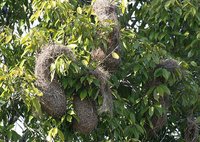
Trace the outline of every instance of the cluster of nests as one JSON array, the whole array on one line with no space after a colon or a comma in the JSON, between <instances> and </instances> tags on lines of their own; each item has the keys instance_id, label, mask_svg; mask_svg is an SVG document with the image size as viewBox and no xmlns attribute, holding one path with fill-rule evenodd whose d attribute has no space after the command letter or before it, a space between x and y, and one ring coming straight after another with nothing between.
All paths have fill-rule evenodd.
<instances>
[{"instance_id":1,"label":"cluster of nests","mask_svg":"<svg viewBox=\"0 0 200 142\"><path fill-rule=\"evenodd\" d=\"M156 134L166 125L167 121L167 113L169 106L170 108L169 94L165 94L162 96L160 96L159 101L160 105L161 104L165 111L163 112L165 113L161 115L163 116L153 116L151 121L153 126L153 128L150 128L148 132L150 136L154 137L158 135ZM167 59L165 60L161 60L161 62L156 66L156 70L157 68L161 68L165 69L170 72L174 74L178 71L181 71L181 68L177 61L172 59ZM160 77L158 77L149 83L148 87L158 86L162 84L164 80L164 78Z\"/></svg>"},{"instance_id":2,"label":"cluster of nests","mask_svg":"<svg viewBox=\"0 0 200 142\"><path fill-rule=\"evenodd\" d=\"M110 87L108 83L109 76L109 72L114 72L118 67L121 59L116 59L112 57L111 52L115 52L120 55L119 44L119 28L117 19L117 15L115 11L115 8L112 3L108 0L96 0L93 4L93 9L100 22L104 26L109 26L111 20L114 24L113 31L109 34L108 41L108 47L107 51L100 47L92 51L92 60L100 62L102 67L98 67L94 70L88 72L95 76L100 82L100 92L103 97L103 103L99 110L100 113L105 112L112 112L112 97ZM36 81L36 85L43 94L43 96L39 98L43 110L50 115L55 118L59 118L63 116L66 112L67 108L67 102L64 90L58 80L58 78L56 75L52 81L51 78L50 67L51 65L59 55L64 54L73 61L77 61L71 49L61 45L53 45L47 45L41 48L41 52L36 56L35 75L37 79ZM91 98L87 98L83 100L81 100L78 94L73 94L73 103L74 109L79 120L73 119L73 126L74 130L84 134L88 134L95 129L98 123L98 115L96 106L94 102Z\"/></svg>"},{"instance_id":3,"label":"cluster of nests","mask_svg":"<svg viewBox=\"0 0 200 142\"><path fill-rule=\"evenodd\" d=\"M100 92L103 97L103 103L99 110L100 113L105 112L112 112L112 97L110 87L108 83L109 73L116 71L120 63L120 59L116 59L111 56L111 52L115 52L120 55L119 38L119 26L116 13L115 8L112 3L108 0L96 0L93 5L93 9L100 22L104 26L109 26L111 20L114 24L113 30L110 34L108 38L108 47L109 47L106 51L100 47L92 51L91 54L92 60L102 63L102 67L98 67L94 70L90 71L89 73L95 76L100 82ZM55 118L59 118L63 116L66 112L67 108L67 102L64 90L60 84L56 75L51 82L50 67L51 65L59 55L64 54L71 60L75 61L76 59L73 53L70 49L65 46L59 45L48 45L43 47L40 53L36 56L35 75L37 79L36 81L36 85L44 95L40 98L40 102L43 110L50 115ZM98 118L97 107L92 99L88 98L81 100L78 94L73 94L73 103L74 109L79 120L73 120L73 128L74 130L84 134L88 134L96 128L98 123ZM160 130L164 127L167 122L167 112L170 105L169 99L169 95L164 95L159 101L166 111L161 117L153 116L152 121L153 126L148 133L154 135ZM187 123L188 127L185 131L185 138L186 142L195 142L197 138L196 137L199 131L194 119L191 117L187 119ZM173 73L177 71L180 67L176 60L168 59L160 62L157 68L164 68ZM162 83L162 79L158 78L159 79L155 79L153 85L158 85Z\"/></svg>"},{"instance_id":4,"label":"cluster of nests","mask_svg":"<svg viewBox=\"0 0 200 142\"><path fill-rule=\"evenodd\" d=\"M153 137L156 137L158 132L166 125L167 121L167 113L170 106L170 102L169 95L171 94L164 94L164 96L160 97L159 100L160 103L164 109L165 110L163 115L161 116L153 116L151 121L153 126L153 128L150 128L148 132L149 135ZM198 141L199 127L196 121L195 120L194 116L190 114L187 118L186 123L186 128L184 132L184 138L185 142L196 142ZM165 59L167 60L163 60L157 65L156 69L159 68L163 68L172 73L175 74L178 72L182 74L183 76L184 72L183 70L176 60L172 59ZM153 80L153 83L151 83L150 87L153 86L157 86L161 84L162 84L164 79L158 77Z\"/></svg>"}]
</instances>

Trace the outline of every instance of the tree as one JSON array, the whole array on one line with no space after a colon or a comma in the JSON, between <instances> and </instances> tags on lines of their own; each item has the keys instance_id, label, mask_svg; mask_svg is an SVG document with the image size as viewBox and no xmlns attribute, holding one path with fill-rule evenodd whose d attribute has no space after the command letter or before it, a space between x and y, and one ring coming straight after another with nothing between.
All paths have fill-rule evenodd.
<instances>
[{"instance_id":1,"label":"tree","mask_svg":"<svg viewBox=\"0 0 200 142\"><path fill-rule=\"evenodd\" d=\"M0 141L7 141L120 141L178 141L195 142L199 141L200 106L199 85L200 81L199 77L200 71L199 66L200 62L199 58L200 50L198 50L200 43L200 4L198 0L138 0L126 2L127 0L116 1L116 9L120 25L120 43L121 51L113 49L109 54L103 57L103 62L99 62L95 60L93 52L102 46L105 52L112 46L110 40L117 32L113 32L116 27L112 20L108 22L108 27L103 25L98 15L92 7L90 1L62 0L51 0L47 1L35 0L25 0L17 2L12 0L2 0L0 4L1 11L0 22L0 114ZM50 72L52 82L55 78L64 90L66 101L66 107L65 114L56 118L43 107L40 99L45 94L36 83L38 80L35 70L39 56L43 53L47 53L44 46L57 47L58 45L64 47L63 53L70 49L72 57L66 56L66 54L59 54L55 59L48 62L48 69ZM82 133L72 125L76 122L79 126L81 120L80 115L75 111L80 103L85 104L83 108L89 108L94 107L101 108L105 100L101 88L104 80L106 82L102 88L107 94L112 93L112 98L109 104L114 104L108 112L98 113L98 120L92 119L90 124L94 124L95 129L86 134ZM109 67L114 63L103 64L105 60L106 62L108 57L118 61L121 60L119 65L115 71L109 71ZM23 125L23 134L19 135L13 128L17 121L22 121ZM110 7L107 12L115 12L115 8ZM78 103L74 103L73 100L78 100ZM105 77L103 81L100 77Z\"/></svg>"}]
</instances>

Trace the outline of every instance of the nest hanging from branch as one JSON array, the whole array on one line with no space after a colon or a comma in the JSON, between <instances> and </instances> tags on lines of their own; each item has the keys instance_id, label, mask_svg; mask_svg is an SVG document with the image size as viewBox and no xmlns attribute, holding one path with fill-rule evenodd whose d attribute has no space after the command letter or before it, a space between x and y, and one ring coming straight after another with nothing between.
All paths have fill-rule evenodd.
<instances>
[{"instance_id":1,"label":"nest hanging from branch","mask_svg":"<svg viewBox=\"0 0 200 142\"><path fill-rule=\"evenodd\" d=\"M195 117L189 116L187 119L187 126L185 130L184 135L185 142L198 142L199 131L199 127L194 118Z\"/></svg>"},{"instance_id":2,"label":"nest hanging from branch","mask_svg":"<svg viewBox=\"0 0 200 142\"><path fill-rule=\"evenodd\" d=\"M164 114L161 116L153 116L152 121L151 119L153 127L153 128L149 130L151 131L147 132L152 136L154 137L158 135L156 134L166 125L167 121L167 116L168 115Z\"/></svg>"},{"instance_id":3,"label":"nest hanging from branch","mask_svg":"<svg viewBox=\"0 0 200 142\"><path fill-rule=\"evenodd\" d=\"M162 96L164 97L160 97L159 101L162 106L165 110L165 112L160 116L153 116L151 120L153 127L154 128L150 128L148 131L149 135L153 137L157 136L157 133L166 126L167 122L167 112L170 105L169 98L169 96L167 95Z\"/></svg>"},{"instance_id":4,"label":"nest hanging from branch","mask_svg":"<svg viewBox=\"0 0 200 142\"><path fill-rule=\"evenodd\" d=\"M160 130L166 125L167 121L167 113L168 109L170 106L170 101L169 94L164 94L164 96L161 96L159 99L159 101L162 106L165 110L164 114L161 116L153 116L152 118L152 122L153 128L150 129L149 132L150 135L155 137ZM160 60L162 61L156 66L156 70L158 68L163 68L172 73L175 73L176 71L181 69L181 68L177 61L173 59L168 59L164 60ZM147 87L148 86L150 87L154 86L158 86L162 84L163 82L163 78L159 78L161 77L157 78L152 81L149 81L152 83L148 83Z\"/></svg>"},{"instance_id":5,"label":"nest hanging from branch","mask_svg":"<svg viewBox=\"0 0 200 142\"><path fill-rule=\"evenodd\" d=\"M97 67L92 73L96 78L100 80L100 91L103 97L103 103L100 109L99 108L99 113L108 112L112 115L113 103L112 97L112 93L110 87L109 83L108 85L109 73L107 72L114 72L118 69L121 59L119 58L120 59L113 58L112 53L114 52L120 55L119 36L119 25L117 17L116 8L111 2L110 0L95 0L93 4L92 5L94 12L96 15L102 26L109 26L113 27L113 29L108 38L108 48L106 51L101 47L98 48L92 51L92 59L100 62L103 67Z\"/></svg>"},{"instance_id":6,"label":"nest hanging from branch","mask_svg":"<svg viewBox=\"0 0 200 142\"><path fill-rule=\"evenodd\" d=\"M74 95L73 100L74 109L76 113L77 117L78 115L79 120L74 119L73 122L73 128L74 130L79 132L83 134L88 134L90 133L97 127L98 121L97 111L95 103L90 99L89 98L85 98L85 99L81 101L80 97L76 95Z\"/></svg>"},{"instance_id":7,"label":"nest hanging from branch","mask_svg":"<svg viewBox=\"0 0 200 142\"><path fill-rule=\"evenodd\" d=\"M106 27L107 26L111 26L113 27L113 31L109 34L108 41L108 47L107 51L104 51L103 48L99 48L93 51L94 52L92 56L95 56L92 58L98 57L99 56L102 63L106 70L110 71L108 72L113 72L117 70L119 66L121 60L120 59L116 59L112 57L112 53L114 52L120 55L119 35L119 25L117 17L116 8L110 1L111 0L96 0L93 4L93 8L94 12L102 25Z\"/></svg>"},{"instance_id":8,"label":"nest hanging from branch","mask_svg":"<svg viewBox=\"0 0 200 142\"><path fill-rule=\"evenodd\" d=\"M50 66L55 60L59 55L64 54L69 55L70 58L72 58L73 54L70 49L63 46L57 45L48 45L44 47L43 47L41 52L36 56L35 73L36 78L37 78L36 82L36 86L40 89L41 92L43 92L43 96L39 98L41 103L41 105L44 111L48 113L50 115L54 117L58 118L64 115L66 111L66 99L64 91L62 87L58 81L57 77L55 76L53 80L51 82L50 70Z\"/></svg>"}]
</instances>

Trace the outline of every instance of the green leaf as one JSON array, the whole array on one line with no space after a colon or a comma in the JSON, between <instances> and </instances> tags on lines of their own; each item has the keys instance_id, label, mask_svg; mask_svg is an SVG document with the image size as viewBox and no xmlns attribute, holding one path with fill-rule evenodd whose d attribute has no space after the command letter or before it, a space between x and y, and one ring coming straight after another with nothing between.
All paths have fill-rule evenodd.
<instances>
[{"instance_id":1,"label":"green leaf","mask_svg":"<svg viewBox=\"0 0 200 142\"><path fill-rule=\"evenodd\" d=\"M50 68L51 76L51 83L53 81L56 69L56 65L54 64L55 63L51 64Z\"/></svg>"},{"instance_id":2,"label":"green leaf","mask_svg":"<svg viewBox=\"0 0 200 142\"><path fill-rule=\"evenodd\" d=\"M85 90L83 90L80 94L81 101L82 100L85 98L86 98L87 94L87 91Z\"/></svg>"},{"instance_id":3,"label":"green leaf","mask_svg":"<svg viewBox=\"0 0 200 142\"><path fill-rule=\"evenodd\" d=\"M141 126L136 124L137 125L135 125L137 129L140 133L144 134L144 130L143 129Z\"/></svg>"},{"instance_id":4,"label":"green leaf","mask_svg":"<svg viewBox=\"0 0 200 142\"><path fill-rule=\"evenodd\" d=\"M154 99L158 101L159 101L160 95L157 91L157 89L155 89L153 95Z\"/></svg>"},{"instance_id":5,"label":"green leaf","mask_svg":"<svg viewBox=\"0 0 200 142\"><path fill-rule=\"evenodd\" d=\"M38 10L31 16L30 21L36 21L34 20L38 19L42 12L42 10Z\"/></svg>"},{"instance_id":6,"label":"green leaf","mask_svg":"<svg viewBox=\"0 0 200 142\"><path fill-rule=\"evenodd\" d=\"M149 116L152 117L154 113L154 107L153 106L149 108Z\"/></svg>"},{"instance_id":7,"label":"green leaf","mask_svg":"<svg viewBox=\"0 0 200 142\"><path fill-rule=\"evenodd\" d=\"M168 80L171 74L170 72L165 69L162 69L163 77L166 79L164 80Z\"/></svg>"},{"instance_id":8,"label":"green leaf","mask_svg":"<svg viewBox=\"0 0 200 142\"><path fill-rule=\"evenodd\" d=\"M0 100L0 107L4 105L6 102L2 100Z\"/></svg>"},{"instance_id":9,"label":"green leaf","mask_svg":"<svg viewBox=\"0 0 200 142\"><path fill-rule=\"evenodd\" d=\"M196 119L196 123L199 124L200 124L200 117L199 115Z\"/></svg>"},{"instance_id":10,"label":"green leaf","mask_svg":"<svg viewBox=\"0 0 200 142\"><path fill-rule=\"evenodd\" d=\"M195 61L191 61L190 64L195 67L197 67L197 63Z\"/></svg>"},{"instance_id":11,"label":"green leaf","mask_svg":"<svg viewBox=\"0 0 200 142\"><path fill-rule=\"evenodd\" d=\"M125 10L128 4L128 1L126 0L122 0L121 3L122 12L124 15L125 11Z\"/></svg>"},{"instance_id":12,"label":"green leaf","mask_svg":"<svg viewBox=\"0 0 200 142\"><path fill-rule=\"evenodd\" d=\"M69 109L68 114L73 115L76 113L72 110L70 110Z\"/></svg>"},{"instance_id":13,"label":"green leaf","mask_svg":"<svg viewBox=\"0 0 200 142\"><path fill-rule=\"evenodd\" d=\"M135 138L139 139L139 131L135 130L137 129L132 129L132 130L134 134Z\"/></svg>"},{"instance_id":14,"label":"green leaf","mask_svg":"<svg viewBox=\"0 0 200 142\"><path fill-rule=\"evenodd\" d=\"M136 122L135 118L135 114L134 113L130 113L130 120L132 124L135 124L135 120Z\"/></svg>"},{"instance_id":15,"label":"green leaf","mask_svg":"<svg viewBox=\"0 0 200 142\"><path fill-rule=\"evenodd\" d=\"M81 7L78 7L77 9L77 13L80 14L82 14L82 10Z\"/></svg>"},{"instance_id":16,"label":"green leaf","mask_svg":"<svg viewBox=\"0 0 200 142\"><path fill-rule=\"evenodd\" d=\"M12 35L8 35L10 36L7 36L5 42L6 44L10 42L12 38Z\"/></svg>"},{"instance_id":17,"label":"green leaf","mask_svg":"<svg viewBox=\"0 0 200 142\"><path fill-rule=\"evenodd\" d=\"M168 10L170 6L170 5L174 5L175 1L176 0L168 0L165 4L164 6L165 10Z\"/></svg>"},{"instance_id":18,"label":"green leaf","mask_svg":"<svg viewBox=\"0 0 200 142\"><path fill-rule=\"evenodd\" d=\"M112 57L116 59L119 59L119 55L115 52L112 52Z\"/></svg>"},{"instance_id":19,"label":"green leaf","mask_svg":"<svg viewBox=\"0 0 200 142\"><path fill-rule=\"evenodd\" d=\"M156 87L152 87L147 91L146 95L147 93L147 96L151 94L155 88Z\"/></svg>"},{"instance_id":20,"label":"green leaf","mask_svg":"<svg viewBox=\"0 0 200 142\"><path fill-rule=\"evenodd\" d=\"M44 95L43 94L42 92L38 90L36 94L39 98L40 97Z\"/></svg>"},{"instance_id":21,"label":"green leaf","mask_svg":"<svg viewBox=\"0 0 200 142\"><path fill-rule=\"evenodd\" d=\"M21 137L18 133L13 130L11 130L12 140L15 141L19 140Z\"/></svg>"},{"instance_id":22,"label":"green leaf","mask_svg":"<svg viewBox=\"0 0 200 142\"><path fill-rule=\"evenodd\" d=\"M200 39L200 32L199 32L196 37L199 41Z\"/></svg>"},{"instance_id":23,"label":"green leaf","mask_svg":"<svg viewBox=\"0 0 200 142\"><path fill-rule=\"evenodd\" d=\"M90 86L93 81L95 79L91 77L93 76L89 76L88 78L87 76L87 80L89 84Z\"/></svg>"},{"instance_id":24,"label":"green leaf","mask_svg":"<svg viewBox=\"0 0 200 142\"><path fill-rule=\"evenodd\" d=\"M157 68L159 69L156 69L154 73L154 77L156 78L160 76L162 76L163 72L162 74L162 68Z\"/></svg>"},{"instance_id":25,"label":"green leaf","mask_svg":"<svg viewBox=\"0 0 200 142\"><path fill-rule=\"evenodd\" d=\"M81 77L80 82L82 83L84 83L82 82L86 80L86 76L82 76L84 77Z\"/></svg>"},{"instance_id":26,"label":"green leaf","mask_svg":"<svg viewBox=\"0 0 200 142\"><path fill-rule=\"evenodd\" d=\"M55 138L58 132L58 128L53 128L49 131L49 135L53 137L54 138Z\"/></svg>"},{"instance_id":27,"label":"green leaf","mask_svg":"<svg viewBox=\"0 0 200 142\"><path fill-rule=\"evenodd\" d=\"M41 114L41 106L39 100L35 98L33 98L32 101L32 103L36 111L40 114Z\"/></svg>"},{"instance_id":28,"label":"green leaf","mask_svg":"<svg viewBox=\"0 0 200 142\"><path fill-rule=\"evenodd\" d=\"M188 58L191 58L194 54L193 50L192 50L188 52Z\"/></svg>"},{"instance_id":29,"label":"green leaf","mask_svg":"<svg viewBox=\"0 0 200 142\"><path fill-rule=\"evenodd\" d=\"M60 138L62 142L66 141L65 140L64 135L61 130L58 129L58 135Z\"/></svg>"},{"instance_id":30,"label":"green leaf","mask_svg":"<svg viewBox=\"0 0 200 142\"><path fill-rule=\"evenodd\" d=\"M72 118L74 118L70 115L67 115L67 120L68 122L72 122Z\"/></svg>"},{"instance_id":31,"label":"green leaf","mask_svg":"<svg viewBox=\"0 0 200 142\"><path fill-rule=\"evenodd\" d=\"M171 94L170 90L169 89L166 85L160 85L160 86L164 92L165 93L169 95L170 94Z\"/></svg>"},{"instance_id":32,"label":"green leaf","mask_svg":"<svg viewBox=\"0 0 200 142\"><path fill-rule=\"evenodd\" d=\"M164 95L164 91L161 85L160 85L156 87L156 90L159 94L159 96L163 96Z\"/></svg>"},{"instance_id":33,"label":"green leaf","mask_svg":"<svg viewBox=\"0 0 200 142\"><path fill-rule=\"evenodd\" d=\"M67 45L67 48L72 48L73 49L77 47L77 45L75 44L71 44Z\"/></svg>"},{"instance_id":34,"label":"green leaf","mask_svg":"<svg viewBox=\"0 0 200 142\"><path fill-rule=\"evenodd\" d=\"M84 60L82 60L82 64L87 67L88 65L88 61Z\"/></svg>"}]
</instances>

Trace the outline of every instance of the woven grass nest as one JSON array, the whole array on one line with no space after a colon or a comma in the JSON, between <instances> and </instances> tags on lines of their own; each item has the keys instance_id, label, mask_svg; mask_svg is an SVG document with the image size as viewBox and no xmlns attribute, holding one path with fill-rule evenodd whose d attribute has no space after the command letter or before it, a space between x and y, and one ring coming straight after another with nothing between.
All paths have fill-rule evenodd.
<instances>
[{"instance_id":1,"label":"woven grass nest","mask_svg":"<svg viewBox=\"0 0 200 142\"><path fill-rule=\"evenodd\" d=\"M101 62L102 61L103 61L103 65L107 71L108 70L110 72L115 72L118 68L120 64L121 60L120 59L116 59L112 57L112 52L116 52L119 56L121 52L119 44L119 25L117 17L116 8L110 1L111 0L96 0L93 5L93 9L96 15L100 22L103 26L111 26L113 27L113 31L109 34L108 41L108 48L109 49L105 50L101 47L97 49L92 52L92 56L94 60L97 59Z\"/></svg>"},{"instance_id":2,"label":"woven grass nest","mask_svg":"<svg viewBox=\"0 0 200 142\"><path fill-rule=\"evenodd\" d=\"M65 114L67 105L66 102L66 98L64 90L60 84L58 80L56 74L53 80L51 82L50 71L50 66L55 60L59 55L63 54L67 55L70 59L75 60L72 51L68 48L64 46L58 45L48 45L43 47L41 52L37 55L36 59L35 74L37 79L36 82L37 87L43 92L43 96L39 98L42 106L42 109L47 113L55 118L59 118ZM80 121L73 120L73 129L84 134L90 133L96 127L98 122L96 106L95 105L90 99L85 99L81 101L77 94L74 98L73 102L75 111L80 120Z\"/></svg>"},{"instance_id":3,"label":"woven grass nest","mask_svg":"<svg viewBox=\"0 0 200 142\"><path fill-rule=\"evenodd\" d=\"M50 71L50 66L59 55L64 54L68 55L72 55L72 53L70 49L60 45L48 45L44 47L43 47L41 52L36 56L35 73L36 78L37 78L36 82L36 86L38 87L41 92L43 92L43 96L39 98L41 103L42 109L50 115L56 118L58 118L64 115L66 111L66 99L64 91L58 80L56 76L55 76L53 80L51 82Z\"/></svg>"},{"instance_id":4,"label":"woven grass nest","mask_svg":"<svg viewBox=\"0 0 200 142\"><path fill-rule=\"evenodd\" d=\"M198 142L199 128L199 127L194 118L195 117L189 116L187 119L187 125L185 130L184 135L185 142Z\"/></svg>"},{"instance_id":5,"label":"woven grass nest","mask_svg":"<svg viewBox=\"0 0 200 142\"><path fill-rule=\"evenodd\" d=\"M149 133L150 135L155 137L160 130L166 125L167 121L167 113L168 109L170 106L170 101L169 94L164 94L164 96L160 97L159 100L160 103L165 110L165 113L161 116L153 116L151 122L152 120L153 128L150 128ZM158 68L163 68L172 73L175 73L176 71L181 69L181 68L177 61L173 59L164 59L166 60L161 60L159 64L156 66L156 70ZM163 78L157 78L152 81L149 82L147 86L151 87L153 86L157 86L163 83Z\"/></svg>"},{"instance_id":6,"label":"woven grass nest","mask_svg":"<svg viewBox=\"0 0 200 142\"><path fill-rule=\"evenodd\" d=\"M164 97L160 97L159 101L162 106L165 110L165 112L160 116L153 116L151 120L153 127L154 128L149 128L148 133L150 136L155 137L156 137L158 132L166 126L167 122L167 112L170 105L169 98L169 96L167 95L162 96Z\"/></svg>"},{"instance_id":7,"label":"woven grass nest","mask_svg":"<svg viewBox=\"0 0 200 142\"><path fill-rule=\"evenodd\" d=\"M98 118L97 111L95 103L91 99L87 98L81 101L80 97L77 95L76 94L73 98L73 102L74 108L75 111L77 116L78 116L79 120L74 119L73 122L73 128L74 130L83 134L88 134L92 132L97 126L98 122Z\"/></svg>"}]
</instances>

